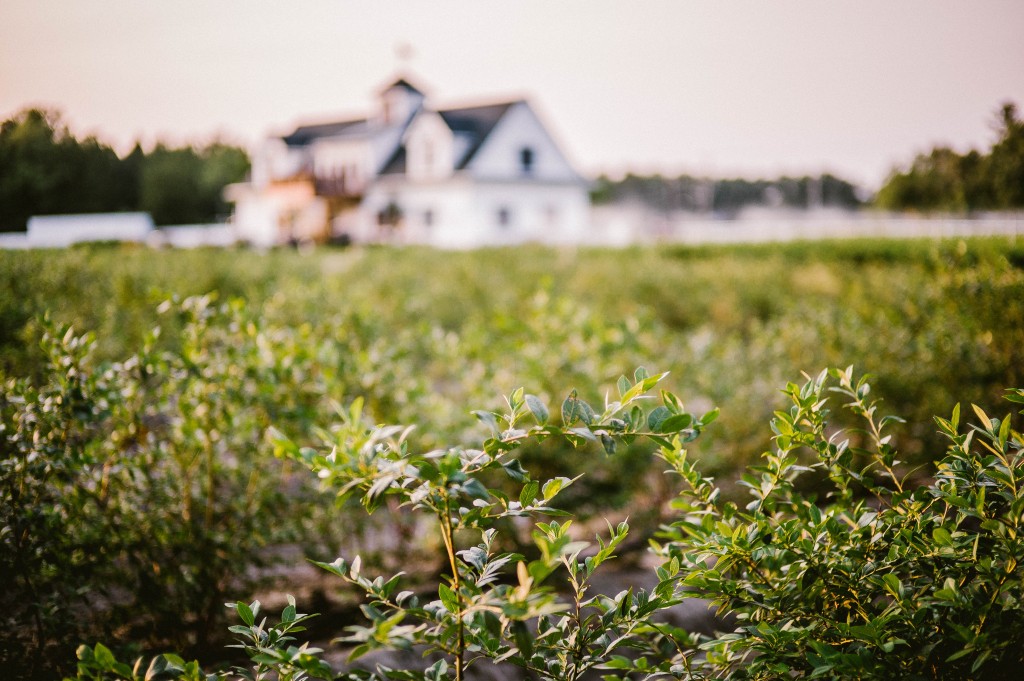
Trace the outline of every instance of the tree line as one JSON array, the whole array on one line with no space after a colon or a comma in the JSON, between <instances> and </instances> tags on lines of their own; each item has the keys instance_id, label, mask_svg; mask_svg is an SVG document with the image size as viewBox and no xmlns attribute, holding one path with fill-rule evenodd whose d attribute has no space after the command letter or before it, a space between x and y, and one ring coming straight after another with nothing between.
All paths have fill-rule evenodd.
<instances>
[{"instance_id":1,"label":"tree line","mask_svg":"<svg viewBox=\"0 0 1024 681\"><path fill-rule=\"evenodd\" d=\"M853 184L827 173L816 177L809 176L751 180L742 178L716 179L686 175L667 177L658 174L646 176L629 173L620 180L613 180L604 175L598 178L590 194L594 204L629 202L640 203L655 210L666 212L675 211L706 212L729 215L751 206L766 206L798 208L811 208L824 206L854 209L862 204L858 188Z\"/></svg>"},{"instance_id":2,"label":"tree line","mask_svg":"<svg viewBox=\"0 0 1024 681\"><path fill-rule=\"evenodd\" d=\"M0 123L0 231L23 231L31 215L134 211L148 211L157 225L204 223L226 219L230 209L223 197L223 186L245 179L251 162L245 149L216 140L203 146L172 147L160 142L147 153L138 143L123 157L94 136L76 139L56 111L28 108ZM971 150L964 155L942 145L916 157L907 169L895 169L873 199L875 206L886 209L959 212L1024 209L1024 124L1014 103L1006 102L995 116L996 140L988 151ZM630 174L617 181L603 175L596 180L590 195L595 204L635 201L655 210L707 212L730 215L750 206L780 206L796 208L827 206L853 209L864 205L861 191L854 184L827 173L822 175L758 180Z\"/></svg>"},{"instance_id":3,"label":"tree line","mask_svg":"<svg viewBox=\"0 0 1024 681\"><path fill-rule=\"evenodd\" d=\"M997 140L986 153L973 149L965 154L960 154L950 148L942 146L933 148L928 154L919 154L908 168L893 172L875 197L878 207L896 210L929 210L958 212L992 210L1008 210L1024 208L1024 122L1019 117L1015 103L1004 103L996 116L995 126Z\"/></svg>"},{"instance_id":4,"label":"tree line","mask_svg":"<svg viewBox=\"0 0 1024 681\"><path fill-rule=\"evenodd\" d=\"M70 131L58 112L29 107L0 123L0 231L24 231L29 217L35 215L134 211L148 211L157 225L206 223L225 219L230 210L222 195L224 186L244 179L250 167L249 157L244 149L217 140L198 147L191 145L176 148L160 142L147 153L138 142L127 155L121 157L111 147L91 135L80 140Z\"/></svg>"},{"instance_id":5,"label":"tree line","mask_svg":"<svg viewBox=\"0 0 1024 681\"><path fill-rule=\"evenodd\" d=\"M895 168L872 200L867 201L864 192L852 183L829 174L771 179L721 179L683 175L672 177L629 174L617 181L602 175L594 184L591 194L594 204L634 202L655 210L667 212L676 210L732 215L749 206L769 206L794 208L837 207L852 209L867 205L890 210L960 212L1024 209L1024 124L1014 103L1006 102L998 111L993 125L997 138L988 151L974 150L961 154L946 146L935 147L928 153L918 155L908 168Z\"/></svg>"}]
</instances>

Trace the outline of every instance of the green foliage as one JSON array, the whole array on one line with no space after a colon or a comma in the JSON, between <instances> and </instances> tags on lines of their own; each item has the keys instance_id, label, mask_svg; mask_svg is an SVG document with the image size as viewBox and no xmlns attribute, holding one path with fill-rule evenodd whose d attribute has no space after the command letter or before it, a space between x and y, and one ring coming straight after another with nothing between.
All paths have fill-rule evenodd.
<instances>
[{"instance_id":1,"label":"green foliage","mask_svg":"<svg viewBox=\"0 0 1024 681\"><path fill-rule=\"evenodd\" d=\"M950 445L930 484L913 486L885 427L899 419L878 414L876 403L868 399L870 386L847 371L832 371L839 385L829 388L825 372L801 386L789 384L785 391L792 405L772 420L775 446L743 480L753 499L744 507L721 499L712 481L700 474L681 452L664 450L662 454L689 486L675 503L681 517L666 530L657 551L680 564L685 587L715 603L736 622L735 630L700 644L703 655L692 659L699 674L714 678L854 678L879 679L1016 678L1024 658L1022 543L1019 530L1024 504L1024 445L1009 418L993 419L975 406L978 424L961 433L959 406L950 419L935 419ZM840 394L864 425L850 434L830 430L827 392ZM825 494L802 491L805 478L826 475L830 484ZM1024 402L1024 390L1009 394L1011 401Z\"/></svg>"},{"instance_id":2,"label":"green foliage","mask_svg":"<svg viewBox=\"0 0 1024 681\"><path fill-rule=\"evenodd\" d=\"M927 154L918 155L909 169L893 172L876 196L875 202L880 207L897 210L946 211L960 212L978 210L1004 210L1024 208L1024 122L1018 118L1015 104L1008 102L1000 108L995 126L998 138L987 154L974 150L962 155L947 147L937 147Z\"/></svg>"},{"instance_id":3,"label":"green foliage","mask_svg":"<svg viewBox=\"0 0 1024 681\"><path fill-rule=\"evenodd\" d=\"M923 424L956 398L991 405L1004 385L1024 384L1024 250L1012 241L976 239L963 241L864 241L733 247L676 247L566 251L534 248L439 254L425 249L250 253L208 251L182 252L82 249L45 253L0 253L0 286L11 295L0 297L0 365L15 376L41 373L38 319L49 306L56 321L96 333L96 359L121 361L136 353L155 324L164 329L155 346L171 352L179 342L177 321L155 311L170 290L183 297L218 290L222 300L241 296L263 326L282 334L300 330L308 350L292 363L318 378L322 401L363 396L375 420L424 424L420 431L438 446L472 437L464 405L485 403L491 390L507 391L527 383L550 402L567 382L590 394L617 375L618 367L665 362L682 369L672 374L669 388L697 404L721 406L723 417L696 446L709 471L726 477L761 453L760 426L782 402L775 386L811 367L853 362L878 374L875 391L912 424L900 433L907 459L924 461L942 449L941 437ZM636 528L658 524L652 513L671 493L662 477L652 472L642 451L627 447L618 456L596 462L588 477L559 498L586 516L606 502L628 511ZM538 475L575 477L574 463L551 441L526 447L523 462Z\"/></svg>"},{"instance_id":4,"label":"green foliage","mask_svg":"<svg viewBox=\"0 0 1024 681\"><path fill-rule=\"evenodd\" d=\"M368 427L361 420L358 403L343 423L333 429L329 454L299 448L277 433L278 452L304 463L341 496L357 495L370 513L388 497L395 497L400 505L432 517L446 555L447 573L437 588L438 599L423 603L411 591L400 592L401 573L388 579L364 577L358 556L350 563L342 559L318 565L365 591L370 603L362 608L369 620L368 626L356 626L345 640L356 645L351 660L380 647L410 649L417 646L446 654L435 670L447 665L458 680L474 662L484 659L515 664L540 679L573 680L605 662L613 651L636 645L651 631L649 616L675 603L673 575L667 575L652 592L631 589L616 596L588 595L589 581L597 567L612 557L629 530L625 523L610 529L608 538L598 538L597 550L583 557L590 544L573 539L569 522L560 523L552 518L565 514L552 505L557 495L576 481L563 477L533 481L514 454L525 441L564 438L577 447L589 444L611 453L617 443L644 438L662 444L693 440L716 413L698 417L683 411L679 399L662 391L661 405L650 409L650 393L666 374L651 376L639 368L632 379L620 378L618 397L595 410L574 391L561 403L561 425L550 418L551 411L541 400L518 389L507 397L504 412L474 412L491 433L480 449L450 448L419 452L409 443L409 429L396 426ZM532 538L538 558L530 561L518 553L501 551L496 527L504 520L527 517L535 522ZM568 577L570 598L565 602L545 581L560 567ZM484 485L489 473L498 473L515 483L516 491ZM379 678L408 678L380 667Z\"/></svg>"},{"instance_id":5,"label":"green foliage","mask_svg":"<svg viewBox=\"0 0 1024 681\"><path fill-rule=\"evenodd\" d=\"M37 109L26 109L0 124L0 231L24 231L29 217L35 215L134 211L149 211L157 225L209 222L226 218L228 208L222 196L224 185L243 180L250 166L245 150L220 142L213 142L201 148L187 147L171 149L159 144L148 155L137 145L123 160L108 146L92 137L79 140L70 132L58 113Z\"/></svg>"},{"instance_id":6,"label":"green foliage","mask_svg":"<svg viewBox=\"0 0 1024 681\"><path fill-rule=\"evenodd\" d=\"M0 662L12 677L45 678L48 660L61 660L60 650L82 637L117 632L139 643L200 650L216 640L222 615L220 604L228 590L251 588L254 568L267 561L266 545L299 539L310 515L293 512L293 504L309 502L300 484L291 498L281 494L288 477L260 440L269 422L306 422L320 395L309 398L308 376L288 361L304 357L299 338L265 333L239 305L216 305L207 297L165 305L167 314L179 317L181 340L174 352L154 351L151 340L140 354L118 363L97 366L91 357L92 339L52 327L42 339L50 364L41 379L7 379L0 401L0 576L6 585L0 599L4 628L0 641Z\"/></svg>"},{"instance_id":7,"label":"green foliage","mask_svg":"<svg viewBox=\"0 0 1024 681\"><path fill-rule=\"evenodd\" d=\"M235 666L217 674L204 674L197 661L187 662L178 655L165 653L151 658L147 666L143 657L138 658L132 667L118 661L110 650L99 642L92 648L85 645L79 646L76 681L104 681L115 679L130 681L209 681L216 678L252 681L304 681L309 678L329 680L334 676L330 667L317 656L323 650L303 644L298 646L291 645L295 640L293 634L305 631L304 623L315 616L297 613L294 598L288 597L289 604L282 612L278 623L268 623L266 616L258 621L261 605L258 600L248 604L240 602L226 604L243 623L229 628L236 636L238 643L231 646L243 650L252 663L250 667Z\"/></svg>"},{"instance_id":8,"label":"green foliage","mask_svg":"<svg viewBox=\"0 0 1024 681\"><path fill-rule=\"evenodd\" d=\"M349 627L350 661L377 649L424 650L437 658L424 668L332 671L314 648L294 646L290 636L305 619L291 599L278 625L256 624L260 604L228 603L243 623L231 628L255 666L221 673L219 677L428 680L470 677L472 667L507 662L536 679L572 680L596 670L606 679L883 679L1016 678L1024 658L1024 547L1019 530L1024 511L1024 442L1007 417L994 419L975 405L977 424L963 431L957 406L949 419L935 419L950 444L930 483L914 486L886 429L896 418L880 415L865 380L855 381L851 370L826 372L784 390L791 406L772 420L774 446L742 480L753 499L743 507L725 498L691 461L685 449L717 415L694 416L667 390L654 405L651 392L666 377L641 370L618 382L618 397L596 410L574 391L562 402L560 424L543 402L516 389L501 412L475 412L490 434L479 449L418 450L402 426L368 426L355 402L327 438L328 451L299 447L277 431L271 434L279 455L305 463L338 497L355 496L372 513L387 497L433 519L449 568L428 596L402 589L403 573L387 578L366 576L360 558L317 564L365 594L365 624ZM624 522L593 544L580 541L550 502L574 479L533 480L514 456L524 441L559 437L594 449L611 441L647 438L686 486L673 505L678 515L651 547L661 560L653 590L628 589L614 596L589 593L592 574L613 558L629 532ZM724 616L719 634L701 637L664 624L657 615L693 595L712 600ZM79 679L140 679L143 658L130 670L100 644L79 648ZM531 519L537 558L501 550L498 523L507 517ZM174 656L160 656L150 662L151 678L196 679L200 672ZM839 394L864 426L848 433L830 428L829 393ZM482 484L486 470L502 473L519 487L513 495ZM829 481L824 494L801 491L807 475ZM1024 389L1015 389L1006 398L1024 405Z\"/></svg>"},{"instance_id":9,"label":"green foliage","mask_svg":"<svg viewBox=\"0 0 1024 681\"><path fill-rule=\"evenodd\" d=\"M627 175L619 181L603 176L598 178L591 192L591 199L596 204L623 202L635 202L657 211L712 211L729 214L750 206L781 205L793 208L813 208L817 206L832 206L851 209L862 204L855 185L827 173L817 177L782 177L772 180L725 179L699 178L686 175L675 177Z\"/></svg>"},{"instance_id":10,"label":"green foliage","mask_svg":"<svg viewBox=\"0 0 1024 681\"><path fill-rule=\"evenodd\" d=\"M133 210L137 204L135 185L137 181L111 148L91 137L78 141L68 130L57 113L36 109L29 109L0 124L0 231L23 231L28 218L33 215L44 214Z\"/></svg>"},{"instance_id":11,"label":"green foliage","mask_svg":"<svg viewBox=\"0 0 1024 681\"><path fill-rule=\"evenodd\" d=\"M8 380L0 397L0 568L0 579L6 585L0 595L4 632L0 648L0 665L17 675L23 668L30 676L45 665L46 656L63 654L56 644L63 638L76 635L80 623L62 608L69 600L81 598L79 587L91 580L94 572L103 568L102 559L86 548L103 542L104 532L92 523L97 507L93 500L103 495L102 478L85 483L85 471L96 459L92 442L105 436L104 422L108 415L107 400L112 391L108 382L87 372L88 340L67 334L43 337L44 348L54 365L52 380L40 386L21 380Z\"/></svg>"},{"instance_id":12,"label":"green foliage","mask_svg":"<svg viewBox=\"0 0 1024 681\"><path fill-rule=\"evenodd\" d=\"M929 420L955 400L995 404L1003 386L1024 383L1024 254L1007 239L941 242L852 242L774 246L559 251L536 248L444 254L424 249L249 253L211 251L173 252L80 248L48 253L0 253L0 332L6 396L47 405L48 415L11 398L5 404L5 465L20 469L26 495L5 497L5 522L40 528L9 555L38 556L25 574L41 587L39 598L25 597L26 582L11 576L12 625L3 631L10 661L68 661L76 640L139 641L131 656L164 644L210 660L209 647L219 647L221 600L254 597L248 579L281 551L280 542L321 562L359 552L366 573L409 570L407 589L416 591L439 570L439 539L392 495L383 495L381 511L367 517L351 495L334 509L288 461L273 460L262 432L272 423L302 447L315 446L333 404L362 399L365 422L416 424L416 452L475 447L483 424L466 410L525 383L535 392L523 404L540 421L560 423L563 412L581 428L592 415L576 401L557 399L568 384L591 406L622 367L665 362L680 368L661 383L700 412L719 404L723 412L689 448L703 471L719 479L723 498L736 500L746 493L734 480L763 450L763 424L785 405L777 387L804 368L855 361L879 373L873 392L909 423L892 425L905 460L928 467L946 448ZM532 480L574 479L553 498L551 507L576 517L571 533L606 516L629 517L630 537L619 549L634 552L661 525L671 522L672 481L650 464L649 446L607 434L582 455L560 436L521 441L514 458ZM89 399L78 412L61 413L68 349L54 346L69 324L92 331L77 363ZM499 519L496 551L537 559L541 551L523 520ZM514 465L482 473L480 483L517 501L523 488ZM857 427L856 415L837 409L831 428ZM106 503L85 493L97 487L109 461ZM803 477L800 489L822 491L826 474ZM61 477L47 472L63 458L71 460ZM212 522L207 522L209 489L215 489ZM187 296L212 290L221 296L188 300ZM73 435L65 455L58 432ZM175 290L181 301L157 306ZM52 308L53 325L42 322L44 309ZM38 603L42 628L32 620Z\"/></svg>"},{"instance_id":13,"label":"green foliage","mask_svg":"<svg viewBox=\"0 0 1024 681\"><path fill-rule=\"evenodd\" d=\"M230 209L222 196L223 188L229 183L241 181L249 170L248 157L243 150L218 142L199 149L193 147L169 148L159 143L141 162L139 209L150 213L156 225L191 224L226 219Z\"/></svg>"}]
</instances>

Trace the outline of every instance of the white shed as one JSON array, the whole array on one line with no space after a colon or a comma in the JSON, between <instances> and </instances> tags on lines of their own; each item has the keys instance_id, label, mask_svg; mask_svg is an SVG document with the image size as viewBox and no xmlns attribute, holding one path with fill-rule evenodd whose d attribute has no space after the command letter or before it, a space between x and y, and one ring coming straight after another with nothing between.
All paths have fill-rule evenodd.
<instances>
[{"instance_id":1,"label":"white shed","mask_svg":"<svg viewBox=\"0 0 1024 681\"><path fill-rule=\"evenodd\" d=\"M144 212L126 213L81 214L63 215L33 216L28 220L27 231L27 240L30 246L36 248L62 248L77 243L106 241L129 242L145 242L154 228L153 222L149 214Z\"/></svg>"}]
</instances>

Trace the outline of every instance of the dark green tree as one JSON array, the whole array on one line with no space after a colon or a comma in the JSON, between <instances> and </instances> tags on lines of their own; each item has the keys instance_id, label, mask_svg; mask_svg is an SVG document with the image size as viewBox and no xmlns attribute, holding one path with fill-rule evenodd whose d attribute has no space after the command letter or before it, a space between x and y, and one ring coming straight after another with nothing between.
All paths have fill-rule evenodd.
<instances>
[{"instance_id":1,"label":"dark green tree","mask_svg":"<svg viewBox=\"0 0 1024 681\"><path fill-rule=\"evenodd\" d=\"M184 224L205 222L209 213L208 207L203 205L200 186L200 178L203 168L202 160L192 147L174 149L158 144L144 159L140 176L140 208L150 214L157 225Z\"/></svg>"},{"instance_id":2,"label":"dark green tree","mask_svg":"<svg viewBox=\"0 0 1024 681\"><path fill-rule=\"evenodd\" d=\"M170 148L160 144L142 160L140 178L140 208L150 213L156 225L206 223L225 218L229 209L223 198L223 189L226 184L243 180L249 168L249 160L245 150L217 141L198 149L192 146Z\"/></svg>"},{"instance_id":3,"label":"dark green tree","mask_svg":"<svg viewBox=\"0 0 1024 681\"><path fill-rule=\"evenodd\" d=\"M218 140L209 144L198 152L204 164L200 178L200 191L209 209L212 219L226 219L230 212L230 205L224 200L223 191L226 185L244 180L250 170L250 160L245 150Z\"/></svg>"},{"instance_id":4,"label":"dark green tree","mask_svg":"<svg viewBox=\"0 0 1024 681\"><path fill-rule=\"evenodd\" d=\"M999 116L1000 139L993 147L988 159L989 172L996 206L1002 208L1017 208L1024 207L1024 122L1018 116L1015 104L1008 102L1002 106Z\"/></svg>"},{"instance_id":5,"label":"dark green tree","mask_svg":"<svg viewBox=\"0 0 1024 681\"><path fill-rule=\"evenodd\" d=\"M0 124L0 231L24 231L28 217L35 213L56 212L62 190L66 190L59 161L62 146L66 147L67 131L55 112L38 109L29 109Z\"/></svg>"},{"instance_id":6,"label":"dark green tree","mask_svg":"<svg viewBox=\"0 0 1024 681\"><path fill-rule=\"evenodd\" d=\"M245 150L218 140L198 149L191 146L172 148L160 144L147 155L137 143L127 156L120 158L113 149L93 136L78 140L68 129L58 112L39 109L27 109L0 124L0 231L23 231L32 215L112 212L144 210L150 212L156 224L204 223L224 219L229 209L222 196L225 184L243 180L249 168L249 158Z\"/></svg>"},{"instance_id":7,"label":"dark green tree","mask_svg":"<svg viewBox=\"0 0 1024 681\"><path fill-rule=\"evenodd\" d=\"M918 155L909 169L894 171L876 196L876 205L885 209L937 211L1006 210L1024 208L1024 123L1018 118L1015 104L1008 102L1003 105L998 113L995 127L998 137L988 153L972 150L963 156L946 147L935 147L930 153Z\"/></svg>"},{"instance_id":8,"label":"dark green tree","mask_svg":"<svg viewBox=\"0 0 1024 681\"><path fill-rule=\"evenodd\" d=\"M928 155L919 155L907 171L893 173L878 193L875 203L884 208L899 210L912 209L928 211L960 211L968 208L964 190L963 164L962 159L954 150L944 147L934 148Z\"/></svg>"},{"instance_id":9,"label":"dark green tree","mask_svg":"<svg viewBox=\"0 0 1024 681\"><path fill-rule=\"evenodd\" d=\"M741 178L727 179L700 178L687 175L670 178L658 174L647 176L630 174L618 181L603 175L596 180L591 190L591 200L597 204L628 202L639 203L653 210L664 211L705 211L710 209L722 213L734 213L748 206L764 205L780 199L782 205L795 208L817 207L818 205L855 208L861 204L855 185L830 174L824 174L817 178L808 176L797 178L785 177L754 180Z\"/></svg>"}]
</instances>

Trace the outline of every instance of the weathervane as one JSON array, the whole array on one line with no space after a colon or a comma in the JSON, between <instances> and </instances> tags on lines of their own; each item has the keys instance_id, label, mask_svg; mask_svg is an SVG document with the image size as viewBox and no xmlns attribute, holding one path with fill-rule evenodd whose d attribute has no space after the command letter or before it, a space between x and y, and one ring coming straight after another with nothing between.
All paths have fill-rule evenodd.
<instances>
[{"instance_id":1,"label":"weathervane","mask_svg":"<svg viewBox=\"0 0 1024 681\"><path fill-rule=\"evenodd\" d=\"M404 41L400 41L395 45L394 52L399 64L400 70L407 71L413 58L415 55L415 51L411 43Z\"/></svg>"}]
</instances>

